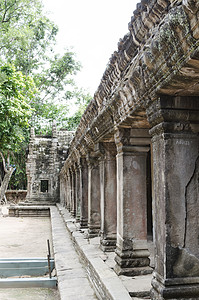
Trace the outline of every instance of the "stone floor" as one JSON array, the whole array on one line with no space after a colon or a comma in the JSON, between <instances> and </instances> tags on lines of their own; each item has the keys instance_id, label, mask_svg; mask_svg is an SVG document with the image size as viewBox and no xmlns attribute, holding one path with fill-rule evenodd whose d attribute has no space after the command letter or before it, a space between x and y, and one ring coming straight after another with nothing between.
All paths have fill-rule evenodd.
<instances>
[{"instance_id":1,"label":"stone floor","mask_svg":"<svg viewBox=\"0 0 199 300\"><path fill-rule=\"evenodd\" d=\"M58 291L53 289L39 288L25 288L21 289L17 288L18 289L14 289L10 288L12 289L0 289L0 299L3 300L57 300L61 299L59 297Z\"/></svg>"},{"instance_id":2,"label":"stone floor","mask_svg":"<svg viewBox=\"0 0 199 300\"><path fill-rule=\"evenodd\" d=\"M51 207L51 212L52 234L54 251L56 271L58 280L58 287L60 295L61 300L96 300L97 298L90 282L89 281L85 270L79 259L79 257L75 250L74 246L69 233L66 229L65 225L56 207Z\"/></svg>"},{"instance_id":3,"label":"stone floor","mask_svg":"<svg viewBox=\"0 0 199 300\"><path fill-rule=\"evenodd\" d=\"M103 298L99 296L99 299L103 299L110 300L108 299L120 300L135 299L133 300L150 299L149 293L150 295L151 283L152 275L138 276L136 277L118 276L116 274L113 270L115 264L114 260L115 252L102 252L99 247L99 237L94 238L90 239L86 238L86 230L80 230L79 225L66 209L58 205L59 212L63 219L67 229L71 235L72 240L74 245L80 256L88 273L90 273L92 277L97 277L98 286L94 286L100 291L100 286L103 286L103 288L107 293ZM152 243L149 243L149 247L151 250L153 256L153 246ZM151 256L151 262L153 265L153 258Z\"/></svg>"},{"instance_id":4,"label":"stone floor","mask_svg":"<svg viewBox=\"0 0 199 300\"><path fill-rule=\"evenodd\" d=\"M15 218L7 217L6 207L3 207L3 212L0 206L0 235L1 239L0 246L0 258L8 258L47 257L47 239L51 240L51 249L53 249L52 244L51 225L50 218L47 217L43 218L32 218L28 217L22 218ZM58 290L54 289L40 288L0 288L0 300L33 300L37 299L42 300L60 300Z\"/></svg>"},{"instance_id":5,"label":"stone floor","mask_svg":"<svg viewBox=\"0 0 199 300\"><path fill-rule=\"evenodd\" d=\"M8 217L0 217L0 235L1 239L0 248L0 258L7 258L38 257L47 257L47 239L51 240L51 250L52 246L51 225L50 218L46 217L42 218L38 217L26 217L22 218Z\"/></svg>"}]
</instances>

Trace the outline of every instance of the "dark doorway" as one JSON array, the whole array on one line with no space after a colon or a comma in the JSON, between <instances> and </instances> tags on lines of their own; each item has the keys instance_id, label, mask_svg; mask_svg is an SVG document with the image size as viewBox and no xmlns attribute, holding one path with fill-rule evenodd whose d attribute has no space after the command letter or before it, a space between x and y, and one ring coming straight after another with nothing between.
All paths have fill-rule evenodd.
<instances>
[{"instance_id":1,"label":"dark doorway","mask_svg":"<svg viewBox=\"0 0 199 300\"><path fill-rule=\"evenodd\" d=\"M147 157L147 192L147 233L149 240L152 240L153 234L152 235L153 229L152 212L152 184L151 167L151 151L149 151Z\"/></svg>"},{"instance_id":2,"label":"dark doorway","mask_svg":"<svg viewBox=\"0 0 199 300\"><path fill-rule=\"evenodd\" d=\"M41 192L43 193L47 193L48 191L48 180L41 180Z\"/></svg>"}]
</instances>

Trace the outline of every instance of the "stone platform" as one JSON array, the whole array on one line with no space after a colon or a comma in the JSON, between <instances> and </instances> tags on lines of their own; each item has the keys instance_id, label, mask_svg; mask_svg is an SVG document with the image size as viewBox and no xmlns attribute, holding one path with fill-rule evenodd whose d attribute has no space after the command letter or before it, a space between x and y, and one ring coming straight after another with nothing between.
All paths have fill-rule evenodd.
<instances>
[{"instance_id":1,"label":"stone platform","mask_svg":"<svg viewBox=\"0 0 199 300\"><path fill-rule=\"evenodd\" d=\"M18 205L8 206L9 214L9 216L12 217L49 217L50 215L50 211L49 206L32 206L34 205L28 206Z\"/></svg>"},{"instance_id":2,"label":"stone platform","mask_svg":"<svg viewBox=\"0 0 199 300\"><path fill-rule=\"evenodd\" d=\"M83 265L90 280L96 292L98 299L115 300L128 300L132 299L136 300L146 299L150 299L150 294L152 274L141 276L129 277L121 275L121 276L116 275L113 269L115 264L114 260L115 252L103 252L99 247L99 237L96 237L89 240L86 229L82 230L79 228L79 224L75 222L75 221L67 210L58 204L57 207L67 230L72 240L74 246L76 250L79 255L80 260ZM58 275L58 282L59 280L59 273ZM53 223L52 225L52 231L53 229Z\"/></svg>"}]
</instances>

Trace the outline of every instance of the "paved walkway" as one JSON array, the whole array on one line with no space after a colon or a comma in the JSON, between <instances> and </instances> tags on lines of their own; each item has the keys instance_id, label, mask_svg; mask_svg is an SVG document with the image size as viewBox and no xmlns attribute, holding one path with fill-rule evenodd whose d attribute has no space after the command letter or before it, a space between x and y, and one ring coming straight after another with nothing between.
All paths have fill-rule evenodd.
<instances>
[{"instance_id":1,"label":"paved walkway","mask_svg":"<svg viewBox=\"0 0 199 300\"><path fill-rule=\"evenodd\" d=\"M86 271L81 263L80 263L78 255L75 250L70 236L63 221L60 216L58 211L56 207L51 207L51 215L52 233L54 250L54 254L58 280L58 287L60 294L61 300L96 300L97 298L91 285L87 277Z\"/></svg>"},{"instance_id":2,"label":"paved walkway","mask_svg":"<svg viewBox=\"0 0 199 300\"><path fill-rule=\"evenodd\" d=\"M152 275L148 275L136 277L118 276L116 274L113 270L114 264L114 253L102 252L99 247L99 238L87 239L86 230L80 230L78 225L67 210L58 204L57 206L72 240L74 245L85 268L91 279L99 298L99 299L112 300L135 300L150 299L149 294L151 286L151 281Z\"/></svg>"}]
</instances>

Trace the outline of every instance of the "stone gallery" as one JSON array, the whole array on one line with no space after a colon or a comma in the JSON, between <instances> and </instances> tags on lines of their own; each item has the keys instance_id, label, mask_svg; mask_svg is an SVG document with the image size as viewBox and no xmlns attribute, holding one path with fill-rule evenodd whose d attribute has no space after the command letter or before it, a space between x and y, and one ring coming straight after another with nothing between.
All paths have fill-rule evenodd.
<instances>
[{"instance_id":1,"label":"stone gallery","mask_svg":"<svg viewBox=\"0 0 199 300\"><path fill-rule=\"evenodd\" d=\"M98 89L83 115L78 128L72 140L63 166L60 173L58 156L62 157L55 142L55 134L51 140L43 139L39 147L43 149L43 159L39 158L39 166L33 150L33 133L32 135L28 165L28 199L39 200L58 201L67 208L80 224L81 229L87 227L90 238L100 235L100 246L103 251L115 251L115 273L129 276L144 275L152 272L150 265L148 243L152 236L155 247L151 299L199 299L199 189L198 185L199 167L199 37L199 0L141 0L129 24L129 32L118 44L118 50L114 52L105 71ZM44 167L46 150L55 157L48 163L49 171ZM30 171L38 167L41 173L33 176ZM60 180L60 200L58 194L58 184ZM61 145L68 146L70 138Z\"/></svg>"}]
</instances>

